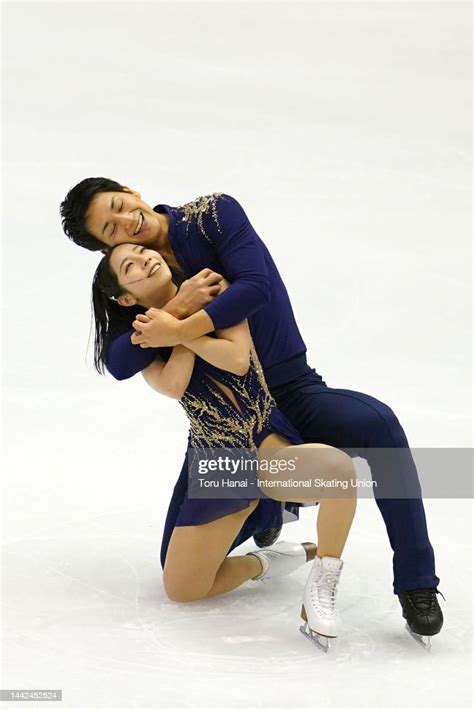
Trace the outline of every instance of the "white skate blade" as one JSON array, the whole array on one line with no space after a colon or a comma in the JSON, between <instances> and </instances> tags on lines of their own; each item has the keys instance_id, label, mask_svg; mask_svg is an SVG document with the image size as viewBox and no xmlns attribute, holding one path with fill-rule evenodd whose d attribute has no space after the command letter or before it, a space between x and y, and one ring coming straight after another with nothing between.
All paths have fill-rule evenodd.
<instances>
[{"instance_id":1,"label":"white skate blade","mask_svg":"<svg viewBox=\"0 0 474 710\"><path fill-rule=\"evenodd\" d=\"M408 624L406 623L405 628L413 639L421 646L427 651L430 652L431 650L431 636L424 636L417 634L411 630Z\"/></svg>"},{"instance_id":2,"label":"white skate blade","mask_svg":"<svg viewBox=\"0 0 474 710\"><path fill-rule=\"evenodd\" d=\"M316 645L318 649L322 650L324 653L328 653L330 646L330 638L328 637L322 636L311 630L306 620L305 624L299 627L301 632L307 639L311 641Z\"/></svg>"}]
</instances>

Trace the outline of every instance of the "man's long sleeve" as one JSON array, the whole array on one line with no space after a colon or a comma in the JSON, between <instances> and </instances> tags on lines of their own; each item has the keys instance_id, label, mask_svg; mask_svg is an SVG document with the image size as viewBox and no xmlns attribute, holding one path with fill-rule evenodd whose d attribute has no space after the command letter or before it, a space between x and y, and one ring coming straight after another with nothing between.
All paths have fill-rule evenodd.
<instances>
[{"instance_id":1,"label":"man's long sleeve","mask_svg":"<svg viewBox=\"0 0 474 710\"><path fill-rule=\"evenodd\" d=\"M107 369L114 378L118 380L124 380L129 378L136 374L148 366L157 356L159 352L159 348L142 348L138 345L132 344L130 338L134 331L131 329L126 332L112 339L108 345L106 355L106 365Z\"/></svg>"},{"instance_id":2,"label":"man's long sleeve","mask_svg":"<svg viewBox=\"0 0 474 710\"><path fill-rule=\"evenodd\" d=\"M203 308L211 318L216 329L221 329L233 326L247 318L269 302L271 293L270 284L264 253L260 245L260 241L245 212L237 200L229 195L223 194L217 202L218 229L214 223L212 243L222 267L222 272L232 284L221 296ZM212 219L208 216L208 225Z\"/></svg>"}]
</instances>

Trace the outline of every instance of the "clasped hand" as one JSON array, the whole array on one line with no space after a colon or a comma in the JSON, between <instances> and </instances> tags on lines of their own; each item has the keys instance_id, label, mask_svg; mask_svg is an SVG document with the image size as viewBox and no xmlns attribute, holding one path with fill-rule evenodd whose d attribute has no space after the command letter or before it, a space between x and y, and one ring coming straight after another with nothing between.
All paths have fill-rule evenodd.
<instances>
[{"instance_id":1,"label":"clasped hand","mask_svg":"<svg viewBox=\"0 0 474 710\"><path fill-rule=\"evenodd\" d=\"M178 331L179 325L179 320L165 311L155 308L149 308L145 314L138 314L132 325L136 332L131 335L131 342L136 345L140 345L141 348L173 346L179 343Z\"/></svg>"},{"instance_id":2,"label":"clasped hand","mask_svg":"<svg viewBox=\"0 0 474 710\"><path fill-rule=\"evenodd\" d=\"M166 311L155 308L149 308L144 315L139 313L133 323L133 327L136 332L131 335L131 344L138 345L143 348L173 346L180 343L179 334L180 320ZM173 304L174 311L182 317L187 317L195 313L211 302L220 292L225 280L222 275L206 267L195 275L184 281L176 296L172 299L168 305Z\"/></svg>"}]
</instances>

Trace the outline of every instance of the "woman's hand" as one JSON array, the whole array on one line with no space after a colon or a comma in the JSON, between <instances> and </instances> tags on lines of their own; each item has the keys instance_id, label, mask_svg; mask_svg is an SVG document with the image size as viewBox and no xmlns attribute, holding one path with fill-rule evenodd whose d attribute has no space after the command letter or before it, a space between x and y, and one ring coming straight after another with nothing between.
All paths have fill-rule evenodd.
<instances>
[{"instance_id":1,"label":"woman's hand","mask_svg":"<svg viewBox=\"0 0 474 710\"><path fill-rule=\"evenodd\" d=\"M136 332L131 335L131 344L138 345L143 348L173 346L199 337L214 330L212 321L204 310L200 307L197 312L181 320L162 309L152 308L148 309L145 314L138 314L132 325ZM195 306L200 303L204 305L212 301L214 296L228 288L230 284L219 274L209 269L204 269L181 286L180 293L184 286L188 284L185 291L185 300Z\"/></svg>"},{"instance_id":2,"label":"woman's hand","mask_svg":"<svg viewBox=\"0 0 474 710\"><path fill-rule=\"evenodd\" d=\"M205 268L195 275L184 281L175 297L165 306L166 311L179 318L185 318L197 312L214 300L221 290L222 275L208 268Z\"/></svg>"},{"instance_id":3,"label":"woman's hand","mask_svg":"<svg viewBox=\"0 0 474 710\"><path fill-rule=\"evenodd\" d=\"M179 325L180 321L173 316L160 309L151 308L146 311L146 314L138 314L132 325L136 332L132 334L131 339L132 343L143 348L173 346L179 344Z\"/></svg>"}]
</instances>

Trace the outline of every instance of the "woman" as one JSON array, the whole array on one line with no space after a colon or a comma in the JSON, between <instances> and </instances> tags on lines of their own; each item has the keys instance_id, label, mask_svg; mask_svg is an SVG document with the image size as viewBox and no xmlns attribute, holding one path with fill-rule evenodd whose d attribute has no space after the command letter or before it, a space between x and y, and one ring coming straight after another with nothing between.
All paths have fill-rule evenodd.
<instances>
[{"instance_id":1,"label":"woman","mask_svg":"<svg viewBox=\"0 0 474 710\"><path fill-rule=\"evenodd\" d=\"M355 513L356 497L325 498L320 501L317 525L318 553L311 544L281 543L241 556L227 556L231 550L256 532L281 521L282 512L298 517L298 507L308 501L299 488L293 492L273 488L265 491L267 499L191 499L184 495L178 512L168 516L165 533L169 538L163 574L164 587L171 601L184 602L206 598L235 589L247 580L267 579L288 574L314 556L313 564L305 588L301 614L311 637L319 644L318 635L329 638L337 636L336 592L343 564L340 558ZM147 383L157 391L178 400L185 410L191 425L190 448L244 448L256 452L260 461L265 460L265 451L278 449L280 457L294 457L303 452L319 450L311 475L317 477L331 472L332 478L343 479L352 485L356 477L351 458L341 451L322 444L304 444L300 435L278 409L267 387L251 338L247 320L237 325L171 348L160 348L161 355L142 372ZM143 323L149 319L140 311L151 307L162 308L176 293L183 278L175 269L170 269L159 253L138 245L120 244L101 260L94 276L92 297L95 322L95 366L103 373L108 340L117 330L128 328L134 317ZM266 477L259 472L260 481Z\"/></svg>"}]
</instances>

